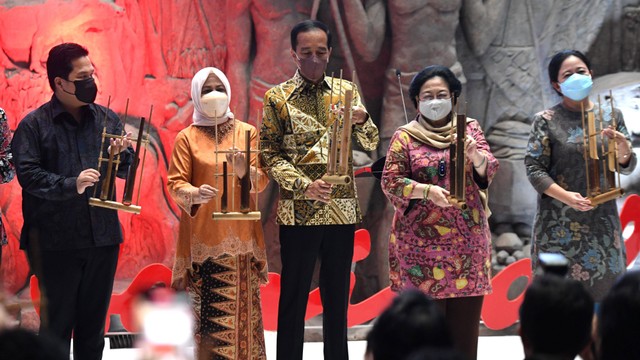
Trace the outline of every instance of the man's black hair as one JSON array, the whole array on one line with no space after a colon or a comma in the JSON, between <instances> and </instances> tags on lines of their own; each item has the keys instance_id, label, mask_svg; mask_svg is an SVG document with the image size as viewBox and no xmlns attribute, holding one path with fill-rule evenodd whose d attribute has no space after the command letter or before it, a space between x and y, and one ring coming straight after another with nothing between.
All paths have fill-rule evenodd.
<instances>
[{"instance_id":1,"label":"man's black hair","mask_svg":"<svg viewBox=\"0 0 640 360\"><path fill-rule=\"evenodd\" d=\"M392 303L377 319L367 337L367 352L372 354L375 360L384 360L403 359L413 352L426 346L437 347L452 347L452 342L444 316L433 300L418 290L408 290L397 296Z\"/></svg>"},{"instance_id":2,"label":"man's black hair","mask_svg":"<svg viewBox=\"0 0 640 360\"><path fill-rule=\"evenodd\" d=\"M553 275L547 274L535 278L526 291L523 302L520 308L520 323L522 340L529 343L533 354L540 354L562 356L573 359L590 342L594 307L594 301L582 284L575 280Z\"/></svg>"},{"instance_id":3,"label":"man's black hair","mask_svg":"<svg viewBox=\"0 0 640 360\"><path fill-rule=\"evenodd\" d=\"M297 38L299 33L303 33L311 31L316 29L321 30L325 32L327 37L327 48L331 48L331 44L332 36L328 26L320 21L314 20L306 20L297 24L292 28L290 36L291 36L291 48L295 51L297 47L298 38Z\"/></svg>"},{"instance_id":4,"label":"man's black hair","mask_svg":"<svg viewBox=\"0 0 640 360\"><path fill-rule=\"evenodd\" d=\"M610 290L602 302L598 319L598 331L600 339L600 360L625 359L640 359L640 349L637 345L638 337L640 333L640 326L638 322L640 318L640 271L636 270L623 275Z\"/></svg>"},{"instance_id":5,"label":"man's black hair","mask_svg":"<svg viewBox=\"0 0 640 360\"><path fill-rule=\"evenodd\" d=\"M88 55L88 50L84 47L75 43L63 43L52 48L49 52L46 66L48 79L51 89L55 91L55 85L54 78L59 77L68 80L68 76L73 70L73 66L72 62L77 59Z\"/></svg>"}]
</instances>

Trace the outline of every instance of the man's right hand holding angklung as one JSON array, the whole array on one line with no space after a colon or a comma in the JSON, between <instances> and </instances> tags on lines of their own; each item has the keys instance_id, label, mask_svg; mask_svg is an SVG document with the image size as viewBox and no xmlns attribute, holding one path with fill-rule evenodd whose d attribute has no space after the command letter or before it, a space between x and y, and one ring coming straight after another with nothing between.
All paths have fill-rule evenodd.
<instances>
[{"instance_id":1,"label":"man's right hand holding angklung","mask_svg":"<svg viewBox=\"0 0 640 360\"><path fill-rule=\"evenodd\" d=\"M332 189L332 185L328 183L321 179L317 179L308 186L304 194L310 199L320 201L324 203L330 203L330 197Z\"/></svg>"},{"instance_id":2,"label":"man's right hand holding angklung","mask_svg":"<svg viewBox=\"0 0 640 360\"><path fill-rule=\"evenodd\" d=\"M94 169L90 168L82 171L78 176L76 180L76 187L78 194L83 194L87 188L92 186L99 181L100 173Z\"/></svg>"}]
</instances>

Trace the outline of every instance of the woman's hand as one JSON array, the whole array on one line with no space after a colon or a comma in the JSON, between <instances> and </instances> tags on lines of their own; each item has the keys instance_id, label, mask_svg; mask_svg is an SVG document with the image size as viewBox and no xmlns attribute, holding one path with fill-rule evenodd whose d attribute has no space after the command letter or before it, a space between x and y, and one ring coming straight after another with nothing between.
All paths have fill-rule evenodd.
<instances>
[{"instance_id":1,"label":"woman's hand","mask_svg":"<svg viewBox=\"0 0 640 360\"><path fill-rule=\"evenodd\" d=\"M230 152L226 154L227 164L233 164L233 168L236 175L240 179L244 177L246 173L246 159L245 154L236 148L230 148L229 150Z\"/></svg>"},{"instance_id":2,"label":"woman's hand","mask_svg":"<svg viewBox=\"0 0 640 360\"><path fill-rule=\"evenodd\" d=\"M629 142L623 133L617 131L611 126L602 130L602 134L610 139L615 140L617 147L619 161L622 165L628 163L632 150Z\"/></svg>"},{"instance_id":3,"label":"woman's hand","mask_svg":"<svg viewBox=\"0 0 640 360\"><path fill-rule=\"evenodd\" d=\"M219 190L207 184L203 184L198 188L197 193L193 196L192 200L192 204L201 204L208 203L212 199L217 196L218 191Z\"/></svg>"},{"instance_id":4,"label":"woman's hand","mask_svg":"<svg viewBox=\"0 0 640 360\"><path fill-rule=\"evenodd\" d=\"M474 168L479 169L485 165L486 161L486 155L478 149L476 140L468 134L465 140L465 153L467 158L471 161Z\"/></svg>"},{"instance_id":5,"label":"woman's hand","mask_svg":"<svg viewBox=\"0 0 640 360\"><path fill-rule=\"evenodd\" d=\"M435 185L429 185L428 193L426 199L432 202L436 205L440 207L448 207L453 206L449 203L448 196L451 194L447 190L439 186Z\"/></svg>"},{"instance_id":6,"label":"woman's hand","mask_svg":"<svg viewBox=\"0 0 640 360\"><path fill-rule=\"evenodd\" d=\"M580 193L574 192L566 192L566 194L561 201L572 208L578 211L588 211L593 209L593 207L590 200L584 197Z\"/></svg>"},{"instance_id":7,"label":"woman's hand","mask_svg":"<svg viewBox=\"0 0 640 360\"><path fill-rule=\"evenodd\" d=\"M478 149L476 140L472 136L467 134L465 138L464 147L465 145L465 157L471 161L473 167L478 170L484 167L486 160L486 155ZM452 141L455 142L457 141L457 134L454 133L452 137Z\"/></svg>"}]
</instances>

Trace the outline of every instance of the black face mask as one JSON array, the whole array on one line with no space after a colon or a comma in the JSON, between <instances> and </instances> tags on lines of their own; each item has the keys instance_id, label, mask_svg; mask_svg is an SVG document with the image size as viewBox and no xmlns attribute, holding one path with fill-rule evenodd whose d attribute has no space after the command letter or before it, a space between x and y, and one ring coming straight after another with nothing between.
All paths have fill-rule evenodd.
<instances>
[{"instance_id":1,"label":"black face mask","mask_svg":"<svg viewBox=\"0 0 640 360\"><path fill-rule=\"evenodd\" d=\"M78 100L84 103L89 104L94 102L96 98L97 94L97 86L93 77L91 77L86 79L73 81L75 88L75 94L69 92L63 89L63 91L71 95L75 95Z\"/></svg>"}]
</instances>

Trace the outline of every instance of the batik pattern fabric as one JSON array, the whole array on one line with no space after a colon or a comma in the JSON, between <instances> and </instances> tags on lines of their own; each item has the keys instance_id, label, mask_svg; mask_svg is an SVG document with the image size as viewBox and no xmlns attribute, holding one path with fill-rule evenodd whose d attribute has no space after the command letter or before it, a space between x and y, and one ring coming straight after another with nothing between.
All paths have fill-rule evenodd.
<instances>
[{"instance_id":1,"label":"batik pattern fabric","mask_svg":"<svg viewBox=\"0 0 640 360\"><path fill-rule=\"evenodd\" d=\"M201 360L255 359L260 360L266 359L264 331L261 313L260 290L260 271L250 256L244 255L238 255L205 260L202 264L194 264L189 279L190 283L187 288L193 302L194 315L196 326L196 344L195 349L196 359Z\"/></svg>"},{"instance_id":2,"label":"batik pattern fabric","mask_svg":"<svg viewBox=\"0 0 640 360\"><path fill-rule=\"evenodd\" d=\"M326 77L318 84L308 82L297 72L293 78L269 90L264 97L264 113L261 131L261 160L270 177L278 183L280 190L280 198L277 211L277 223L284 225L328 225L353 224L361 222L361 213L358 202L355 181L345 185L334 185L331 195L331 201L327 204L308 199L304 194L309 184L326 174L330 143L330 132L331 126L337 117L329 115L329 105L338 106L344 105L347 90L351 90L353 95L353 105L362 105L359 92L353 83L346 80ZM364 151L373 151L379 142L378 129L369 117L363 125L353 125L352 138ZM347 174L353 174L353 160L350 148L349 150Z\"/></svg>"},{"instance_id":3,"label":"batik pattern fabric","mask_svg":"<svg viewBox=\"0 0 640 360\"><path fill-rule=\"evenodd\" d=\"M0 183L6 183L12 180L15 175L15 169L11 159L11 151L10 147L11 141L11 135L5 111L0 108ZM8 244L6 233L2 221L2 217L0 217L0 246Z\"/></svg>"},{"instance_id":4,"label":"batik pattern fabric","mask_svg":"<svg viewBox=\"0 0 640 360\"><path fill-rule=\"evenodd\" d=\"M486 295L492 291L490 282L491 270L491 236L481 190L486 189L498 168L498 162L491 153L478 122L474 120L467 123L467 133L475 139L479 150L485 154L487 163L486 178L481 178L473 169L471 162L466 163L465 192L467 208L463 210L456 207L440 207L428 200L411 198L411 193L418 184L430 184L449 189L450 178L449 163L449 148L439 149L420 141L401 128L394 133L388 150L381 183L383 191L394 206L394 214L389 243L390 278L392 290L397 292L409 289L418 289L433 298L438 299Z\"/></svg>"},{"instance_id":5,"label":"batik pattern fabric","mask_svg":"<svg viewBox=\"0 0 640 360\"><path fill-rule=\"evenodd\" d=\"M560 253L569 259L569 276L583 283L596 301L601 301L618 276L625 270L626 254L621 234L621 227L615 199L602 204L589 211L579 211L543 193L554 183L568 191L579 193L586 197L587 177L583 152L583 129L581 112L571 112L559 104L534 116L525 159L525 163L529 180L539 195L533 229L532 242L532 261L535 273L538 263L538 254L543 253ZM612 113L616 120L617 130L630 138L621 112L608 106L602 106L604 128L612 124ZM628 165L620 168L621 173L628 174L632 172L638 162L634 154ZM601 112L598 107L590 111Z\"/></svg>"}]
</instances>

